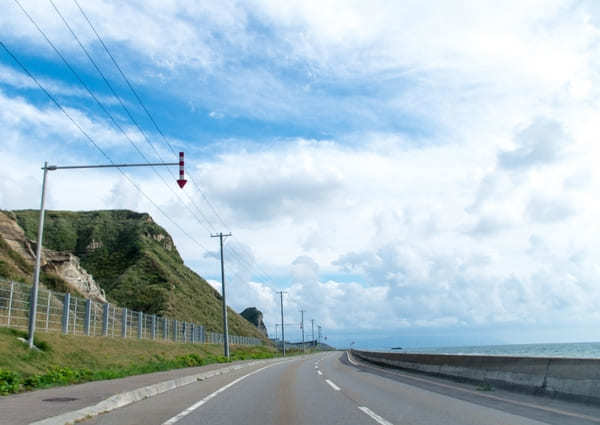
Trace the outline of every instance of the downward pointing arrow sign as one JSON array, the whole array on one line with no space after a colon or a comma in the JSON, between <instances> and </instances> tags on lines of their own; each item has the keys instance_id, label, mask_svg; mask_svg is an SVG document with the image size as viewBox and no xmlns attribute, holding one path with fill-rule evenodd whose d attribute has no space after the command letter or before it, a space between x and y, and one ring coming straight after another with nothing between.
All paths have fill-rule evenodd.
<instances>
[{"instance_id":1,"label":"downward pointing arrow sign","mask_svg":"<svg viewBox=\"0 0 600 425\"><path fill-rule=\"evenodd\" d=\"M184 153L180 151L179 156L179 178L177 182L180 188L183 188L187 182L187 181L184 177Z\"/></svg>"}]
</instances>

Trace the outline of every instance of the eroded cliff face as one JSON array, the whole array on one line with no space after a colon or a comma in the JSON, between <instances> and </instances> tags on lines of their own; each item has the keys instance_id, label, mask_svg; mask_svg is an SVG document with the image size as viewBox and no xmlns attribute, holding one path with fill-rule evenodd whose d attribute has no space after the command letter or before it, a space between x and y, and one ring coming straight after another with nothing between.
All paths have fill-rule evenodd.
<instances>
[{"instance_id":1,"label":"eroded cliff face","mask_svg":"<svg viewBox=\"0 0 600 425\"><path fill-rule=\"evenodd\" d=\"M78 257L67 252L55 251L43 248L42 252L41 265L43 271L53 273L60 277L74 290L84 296L100 302L106 302L106 298L103 290L97 285L92 276L80 265L80 261ZM11 215L0 212L0 235L11 249L22 258L24 262L33 267L35 263L36 242L27 239L23 230Z\"/></svg>"}]
</instances>

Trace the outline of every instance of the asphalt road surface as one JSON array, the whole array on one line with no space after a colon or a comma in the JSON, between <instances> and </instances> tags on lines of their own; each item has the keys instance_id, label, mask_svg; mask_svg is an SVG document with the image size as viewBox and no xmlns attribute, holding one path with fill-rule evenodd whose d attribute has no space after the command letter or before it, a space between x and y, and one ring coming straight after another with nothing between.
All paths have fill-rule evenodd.
<instances>
[{"instance_id":1,"label":"asphalt road surface","mask_svg":"<svg viewBox=\"0 0 600 425\"><path fill-rule=\"evenodd\" d=\"M501 424L512 425L554 424L559 425L582 424L600 424L600 408L586 405L506 392L498 390L482 391L475 386L370 366L360 363L341 352L330 352L245 369L189 385L82 422L88 424L196 425L200 424L221 425L243 424L252 425L360 425L471 425Z\"/></svg>"}]
</instances>

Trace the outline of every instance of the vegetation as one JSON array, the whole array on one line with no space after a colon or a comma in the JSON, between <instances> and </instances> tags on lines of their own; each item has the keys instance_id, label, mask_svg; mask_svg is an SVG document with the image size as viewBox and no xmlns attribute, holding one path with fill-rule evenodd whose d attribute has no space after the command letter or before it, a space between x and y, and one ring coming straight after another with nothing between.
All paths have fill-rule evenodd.
<instances>
[{"instance_id":1,"label":"vegetation","mask_svg":"<svg viewBox=\"0 0 600 425\"><path fill-rule=\"evenodd\" d=\"M171 342L130 339L65 335L50 333L37 335L35 343L41 351L30 350L18 337L25 337L26 333L14 329L0 328L0 394L5 395L30 390L97 380L112 379L133 375L179 368L199 366L214 363L222 363L228 361L221 355L223 347L215 345L176 344ZM243 360L276 357L276 350L269 346L232 346L231 360Z\"/></svg>"},{"instance_id":2,"label":"vegetation","mask_svg":"<svg viewBox=\"0 0 600 425\"><path fill-rule=\"evenodd\" d=\"M207 331L221 332L221 296L201 277L183 264L171 238L165 230L154 222L148 214L124 210L106 210L85 212L47 211L44 232L44 247L54 250L71 252L80 258L82 267L92 274L111 302L138 311L172 317L179 320L190 321L203 324ZM0 276L22 281L24 275L31 276L31 267L26 262L18 267L13 263L19 261L18 254L14 253L0 237ZM10 213L23 229L27 238L36 240L39 212L34 210L19 210ZM229 329L231 334L257 337L269 342L258 330L235 312L229 308ZM41 280L51 289L61 291L67 286L58 276L43 275Z\"/></svg>"}]
</instances>

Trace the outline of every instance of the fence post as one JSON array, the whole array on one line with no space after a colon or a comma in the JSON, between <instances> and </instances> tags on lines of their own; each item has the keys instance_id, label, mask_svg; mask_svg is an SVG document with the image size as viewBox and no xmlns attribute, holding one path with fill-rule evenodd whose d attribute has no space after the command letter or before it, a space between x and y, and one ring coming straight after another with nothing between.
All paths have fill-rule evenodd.
<instances>
[{"instance_id":1,"label":"fence post","mask_svg":"<svg viewBox=\"0 0 600 425\"><path fill-rule=\"evenodd\" d=\"M49 325L49 318L50 314L51 300L52 292L50 289L48 292L47 308L46 315L46 321L45 330L48 331Z\"/></svg>"},{"instance_id":2,"label":"fence post","mask_svg":"<svg viewBox=\"0 0 600 425\"><path fill-rule=\"evenodd\" d=\"M10 289L9 302L8 311L7 326L10 326L11 318L12 305L13 301L14 287L14 283L15 282L11 281Z\"/></svg>"},{"instance_id":3,"label":"fence post","mask_svg":"<svg viewBox=\"0 0 600 425\"><path fill-rule=\"evenodd\" d=\"M108 326L110 310L110 304L106 303L103 306L103 314L102 331L102 335L107 337L108 333Z\"/></svg>"},{"instance_id":4,"label":"fence post","mask_svg":"<svg viewBox=\"0 0 600 425\"><path fill-rule=\"evenodd\" d=\"M73 322L72 333L75 334L76 334L76 326L77 316L78 298L76 297L74 297L74 307Z\"/></svg>"},{"instance_id":5,"label":"fence post","mask_svg":"<svg viewBox=\"0 0 600 425\"><path fill-rule=\"evenodd\" d=\"M183 343L187 343L187 339L188 323L184 321L182 324L183 328Z\"/></svg>"},{"instance_id":6,"label":"fence post","mask_svg":"<svg viewBox=\"0 0 600 425\"><path fill-rule=\"evenodd\" d=\"M191 343L194 344L195 342L195 336L194 331L195 333L195 327L193 323L190 324L190 325Z\"/></svg>"},{"instance_id":7,"label":"fence post","mask_svg":"<svg viewBox=\"0 0 600 425\"><path fill-rule=\"evenodd\" d=\"M97 315L97 308L93 308L93 317L92 321L93 325L92 328L92 333L95 337L96 333ZM93 304L92 305L93 307Z\"/></svg>"},{"instance_id":8,"label":"fence post","mask_svg":"<svg viewBox=\"0 0 600 425\"><path fill-rule=\"evenodd\" d=\"M62 331L64 334L68 334L69 323L70 307L70 293L66 293L64 296L63 305L62 326Z\"/></svg>"},{"instance_id":9,"label":"fence post","mask_svg":"<svg viewBox=\"0 0 600 425\"><path fill-rule=\"evenodd\" d=\"M203 325L199 325L199 340L201 344L205 343L204 334L204 330Z\"/></svg>"},{"instance_id":10,"label":"fence post","mask_svg":"<svg viewBox=\"0 0 600 425\"><path fill-rule=\"evenodd\" d=\"M127 338L127 322L128 312L127 308L123 308L122 311L122 336L123 338Z\"/></svg>"},{"instance_id":11,"label":"fence post","mask_svg":"<svg viewBox=\"0 0 600 425\"><path fill-rule=\"evenodd\" d=\"M168 321L167 319L163 317L162 319L163 327L163 339L165 339L165 341L168 337Z\"/></svg>"},{"instance_id":12,"label":"fence post","mask_svg":"<svg viewBox=\"0 0 600 425\"><path fill-rule=\"evenodd\" d=\"M92 302L89 298L88 300L87 298L85 306L84 328L84 333L88 336L90 336L90 332L91 326L90 327L91 316L91 312Z\"/></svg>"},{"instance_id":13,"label":"fence post","mask_svg":"<svg viewBox=\"0 0 600 425\"><path fill-rule=\"evenodd\" d=\"M141 339L143 335L143 312L139 311L141 312L138 312L138 339Z\"/></svg>"},{"instance_id":14,"label":"fence post","mask_svg":"<svg viewBox=\"0 0 600 425\"><path fill-rule=\"evenodd\" d=\"M173 339L176 343L177 342L178 324L177 320L175 318L173 321Z\"/></svg>"},{"instance_id":15,"label":"fence post","mask_svg":"<svg viewBox=\"0 0 600 425\"><path fill-rule=\"evenodd\" d=\"M154 313L152 316L152 327L151 336L152 340L155 340L156 338L156 316Z\"/></svg>"}]
</instances>

